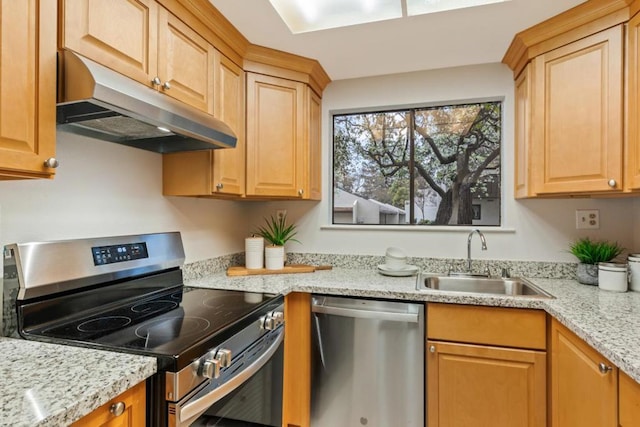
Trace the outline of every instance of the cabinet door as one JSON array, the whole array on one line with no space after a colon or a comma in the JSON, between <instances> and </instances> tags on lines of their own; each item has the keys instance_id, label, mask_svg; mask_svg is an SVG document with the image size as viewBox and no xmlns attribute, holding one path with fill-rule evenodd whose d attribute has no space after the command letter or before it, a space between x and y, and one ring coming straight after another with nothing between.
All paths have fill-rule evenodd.
<instances>
[{"instance_id":1,"label":"cabinet door","mask_svg":"<svg viewBox=\"0 0 640 427\"><path fill-rule=\"evenodd\" d=\"M223 55L219 55L218 65L216 69L216 83L214 115L231 127L238 139L235 148L216 150L213 154L213 186L212 191L219 194L244 195L245 189L245 167L246 163L245 146L245 78L243 70Z\"/></svg>"},{"instance_id":2,"label":"cabinet door","mask_svg":"<svg viewBox=\"0 0 640 427\"><path fill-rule=\"evenodd\" d=\"M628 110L627 119L627 150L625 154L625 165L626 169L625 176L625 188L632 190L640 190L640 14L636 14L627 24L628 57L627 66L627 106Z\"/></svg>"},{"instance_id":3,"label":"cabinet door","mask_svg":"<svg viewBox=\"0 0 640 427\"><path fill-rule=\"evenodd\" d=\"M622 134L623 116L622 103L623 81L623 26L619 25L536 57L534 61L534 115L535 125L532 136L532 148L534 155L532 170L536 193L568 193L618 191L622 189Z\"/></svg>"},{"instance_id":4,"label":"cabinet door","mask_svg":"<svg viewBox=\"0 0 640 427\"><path fill-rule=\"evenodd\" d=\"M146 389L144 381L113 399L72 425L72 427L136 427L145 426L146 414ZM120 415L113 414L111 409L118 404L124 404L124 412Z\"/></svg>"},{"instance_id":5,"label":"cabinet door","mask_svg":"<svg viewBox=\"0 0 640 427\"><path fill-rule=\"evenodd\" d=\"M619 372L619 427L630 427L638 425L640 422L640 384L622 372Z\"/></svg>"},{"instance_id":6,"label":"cabinet door","mask_svg":"<svg viewBox=\"0 0 640 427\"><path fill-rule=\"evenodd\" d=\"M150 85L157 72L157 42L158 20L157 13L158 7L154 0L63 0L63 15L62 42L63 46L140 82Z\"/></svg>"},{"instance_id":7,"label":"cabinet door","mask_svg":"<svg viewBox=\"0 0 640 427\"><path fill-rule=\"evenodd\" d=\"M300 188L307 188L307 194L303 194L303 198L314 200L321 200L322 194L322 155L321 132L321 98L317 95L309 88L307 88L308 98L307 104L308 112L308 128L307 132L308 138L308 149L304 161L306 166L304 167L306 177L304 181L299 184Z\"/></svg>"},{"instance_id":8,"label":"cabinet door","mask_svg":"<svg viewBox=\"0 0 640 427\"><path fill-rule=\"evenodd\" d=\"M553 318L551 328L551 413L552 427L592 427L615 426L617 422L617 368L591 347ZM601 372L600 363L612 370Z\"/></svg>"},{"instance_id":9,"label":"cabinet door","mask_svg":"<svg viewBox=\"0 0 640 427\"><path fill-rule=\"evenodd\" d=\"M427 341L427 407L428 427L455 427L474 426L511 427L516 426L541 427L546 425L546 352L451 343L436 341Z\"/></svg>"},{"instance_id":10,"label":"cabinet door","mask_svg":"<svg viewBox=\"0 0 640 427\"><path fill-rule=\"evenodd\" d=\"M299 143L305 139L305 110L304 106L305 96L305 85L299 82L247 72L247 196L302 197L305 189L299 187L302 172L300 162L304 157L303 146Z\"/></svg>"},{"instance_id":11,"label":"cabinet door","mask_svg":"<svg viewBox=\"0 0 640 427\"><path fill-rule=\"evenodd\" d=\"M214 65L216 52L212 45L176 17L163 8L159 8L158 41L158 75L161 81L160 90L166 94L208 113L213 114Z\"/></svg>"},{"instance_id":12,"label":"cabinet door","mask_svg":"<svg viewBox=\"0 0 640 427\"><path fill-rule=\"evenodd\" d=\"M0 178L48 177L53 174L54 170L44 166L44 160L55 155L56 25L57 10L55 1L16 0L1 0L0 6Z\"/></svg>"},{"instance_id":13,"label":"cabinet door","mask_svg":"<svg viewBox=\"0 0 640 427\"><path fill-rule=\"evenodd\" d=\"M531 157L530 149L531 133L532 95L532 65L527 65L515 82L515 169L515 179L514 186L516 198L523 198L531 196L531 184L530 179L531 169L530 165Z\"/></svg>"}]
</instances>

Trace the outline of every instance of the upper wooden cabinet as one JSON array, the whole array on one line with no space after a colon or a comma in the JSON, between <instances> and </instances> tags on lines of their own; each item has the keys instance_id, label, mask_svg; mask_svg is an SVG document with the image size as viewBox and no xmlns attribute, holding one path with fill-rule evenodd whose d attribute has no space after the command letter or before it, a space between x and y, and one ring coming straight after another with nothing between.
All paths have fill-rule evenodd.
<instances>
[{"instance_id":1,"label":"upper wooden cabinet","mask_svg":"<svg viewBox=\"0 0 640 427\"><path fill-rule=\"evenodd\" d=\"M0 173L0 179L10 179L51 177L55 170L46 166L44 162L55 155L56 39L56 2L31 0L15 1L5 0L0 3Z\"/></svg>"},{"instance_id":2,"label":"upper wooden cabinet","mask_svg":"<svg viewBox=\"0 0 640 427\"><path fill-rule=\"evenodd\" d=\"M639 17L631 18L634 2L612 0L608 1L589 1L516 35L503 61L513 69L515 78L515 129L515 198L566 195L622 194L640 188L640 168L638 116L638 29Z\"/></svg>"},{"instance_id":3,"label":"upper wooden cabinet","mask_svg":"<svg viewBox=\"0 0 640 427\"><path fill-rule=\"evenodd\" d=\"M60 38L61 45L146 85L150 85L157 72L158 38L158 6L155 0L113 0L108 2L85 0L62 0L61 5L61 19Z\"/></svg>"},{"instance_id":4,"label":"upper wooden cabinet","mask_svg":"<svg viewBox=\"0 0 640 427\"><path fill-rule=\"evenodd\" d=\"M532 83L533 65L528 65L522 72L515 82L515 146L514 189L516 198L528 197L532 192L531 172L532 170L530 163L532 159L530 151L531 138L532 100Z\"/></svg>"},{"instance_id":5,"label":"upper wooden cabinet","mask_svg":"<svg viewBox=\"0 0 640 427\"><path fill-rule=\"evenodd\" d=\"M624 156L626 160L625 183L626 188L633 191L640 190L640 13L634 16L627 24L627 86L626 90L627 114L627 142L626 149Z\"/></svg>"},{"instance_id":6,"label":"upper wooden cabinet","mask_svg":"<svg viewBox=\"0 0 640 427\"><path fill-rule=\"evenodd\" d=\"M167 154L163 155L163 194L167 195L190 196L245 196L245 74L243 70L224 56L218 54L215 70L215 89L216 93L214 115L231 127L238 139L235 148Z\"/></svg>"},{"instance_id":7,"label":"upper wooden cabinet","mask_svg":"<svg viewBox=\"0 0 640 427\"><path fill-rule=\"evenodd\" d=\"M591 347L553 318L551 326L550 349L551 379L551 427L569 427L573 426L590 427L617 426L617 387L618 369Z\"/></svg>"},{"instance_id":8,"label":"upper wooden cabinet","mask_svg":"<svg viewBox=\"0 0 640 427\"><path fill-rule=\"evenodd\" d=\"M622 105L623 81L623 25L614 27L538 56L533 61L534 74L533 87L532 168L534 189L537 194L581 192L596 192L622 189L623 110Z\"/></svg>"},{"instance_id":9,"label":"upper wooden cabinet","mask_svg":"<svg viewBox=\"0 0 640 427\"><path fill-rule=\"evenodd\" d=\"M304 83L252 73L248 73L247 78L247 196L305 197L306 186L304 182L306 172L304 163L307 152L306 146L308 139L305 134L306 90Z\"/></svg>"},{"instance_id":10,"label":"upper wooden cabinet","mask_svg":"<svg viewBox=\"0 0 640 427\"><path fill-rule=\"evenodd\" d=\"M114 0L107 2L84 0L64 0L60 30L62 47L70 49L84 56L203 111L213 114L213 80L216 51L205 39L153 0Z\"/></svg>"}]
</instances>

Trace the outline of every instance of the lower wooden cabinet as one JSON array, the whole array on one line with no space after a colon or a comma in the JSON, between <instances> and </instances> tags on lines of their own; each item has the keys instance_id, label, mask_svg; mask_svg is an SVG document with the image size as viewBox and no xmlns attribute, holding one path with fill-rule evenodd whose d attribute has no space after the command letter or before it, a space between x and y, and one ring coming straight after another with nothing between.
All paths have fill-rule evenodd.
<instances>
[{"instance_id":1,"label":"lower wooden cabinet","mask_svg":"<svg viewBox=\"0 0 640 427\"><path fill-rule=\"evenodd\" d=\"M619 427L630 427L640 425L640 384L622 372L619 372Z\"/></svg>"},{"instance_id":2,"label":"lower wooden cabinet","mask_svg":"<svg viewBox=\"0 0 640 427\"><path fill-rule=\"evenodd\" d=\"M285 320L284 357L283 388L283 411L282 426L289 427L308 427L310 423L311 385L311 293L290 293L285 296Z\"/></svg>"},{"instance_id":3,"label":"lower wooden cabinet","mask_svg":"<svg viewBox=\"0 0 640 427\"><path fill-rule=\"evenodd\" d=\"M617 426L618 369L594 349L553 318L551 325L551 335L550 339L551 355L550 359L551 379L551 427L596 427ZM634 425L638 425L638 419Z\"/></svg>"},{"instance_id":4,"label":"lower wooden cabinet","mask_svg":"<svg viewBox=\"0 0 640 427\"><path fill-rule=\"evenodd\" d=\"M74 423L71 427L140 427L146 425L146 389L145 382L143 381L105 404L91 413ZM125 408L120 412L123 404Z\"/></svg>"},{"instance_id":5,"label":"lower wooden cabinet","mask_svg":"<svg viewBox=\"0 0 640 427\"><path fill-rule=\"evenodd\" d=\"M461 427L472 426L511 427L515 426L532 427L545 427L547 421L546 350L546 314L538 310L517 309L432 303L427 305L427 338L426 364L427 380L427 427Z\"/></svg>"},{"instance_id":6,"label":"lower wooden cabinet","mask_svg":"<svg viewBox=\"0 0 640 427\"><path fill-rule=\"evenodd\" d=\"M546 425L546 353L541 351L524 350L434 341L427 341L427 418L429 427L481 426L504 427L520 426L525 427L542 427Z\"/></svg>"}]
</instances>

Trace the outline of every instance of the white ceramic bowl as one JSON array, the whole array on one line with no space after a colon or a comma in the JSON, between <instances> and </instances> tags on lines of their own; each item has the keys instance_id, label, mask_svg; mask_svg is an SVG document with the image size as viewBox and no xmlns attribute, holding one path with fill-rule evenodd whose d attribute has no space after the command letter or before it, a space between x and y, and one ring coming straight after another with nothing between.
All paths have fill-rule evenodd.
<instances>
[{"instance_id":1,"label":"white ceramic bowl","mask_svg":"<svg viewBox=\"0 0 640 427\"><path fill-rule=\"evenodd\" d=\"M394 247L390 247L386 249L385 258L385 264L389 269L394 270L400 270L406 267L407 257L405 253L401 249Z\"/></svg>"}]
</instances>

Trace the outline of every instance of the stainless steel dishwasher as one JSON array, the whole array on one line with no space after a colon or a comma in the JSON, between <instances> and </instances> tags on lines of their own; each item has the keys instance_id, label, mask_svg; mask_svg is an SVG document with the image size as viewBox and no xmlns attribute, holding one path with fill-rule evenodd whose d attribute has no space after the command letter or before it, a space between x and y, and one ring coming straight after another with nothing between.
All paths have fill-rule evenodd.
<instances>
[{"instance_id":1,"label":"stainless steel dishwasher","mask_svg":"<svg viewBox=\"0 0 640 427\"><path fill-rule=\"evenodd\" d=\"M425 344L423 304L322 296L314 295L312 302L312 382L311 427L424 427L425 408L424 381L424 348Z\"/></svg>"}]
</instances>

